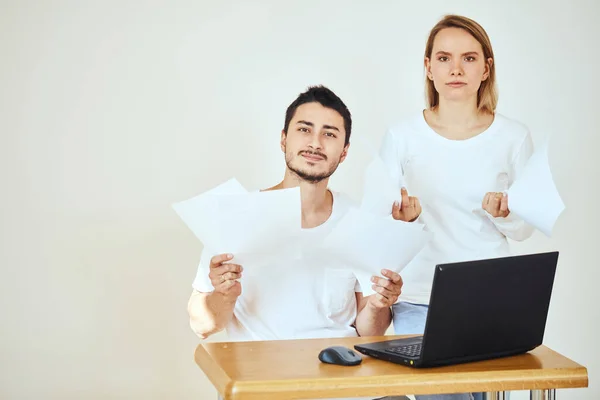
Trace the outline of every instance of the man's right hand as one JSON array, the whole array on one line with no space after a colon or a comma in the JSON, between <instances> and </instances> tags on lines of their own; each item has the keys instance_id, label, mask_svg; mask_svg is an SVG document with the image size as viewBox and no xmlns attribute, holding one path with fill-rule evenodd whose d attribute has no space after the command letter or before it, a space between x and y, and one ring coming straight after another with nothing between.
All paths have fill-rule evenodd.
<instances>
[{"instance_id":1,"label":"man's right hand","mask_svg":"<svg viewBox=\"0 0 600 400\"><path fill-rule=\"evenodd\" d=\"M204 339L224 329L232 318L237 299L241 293L241 284L235 280L241 278L242 267L236 264L226 263L234 258L231 254L221 254L211 257L208 276L214 289L211 293L194 290L188 303L188 312L190 316L190 324L195 333L200 337Z\"/></svg>"},{"instance_id":2,"label":"man's right hand","mask_svg":"<svg viewBox=\"0 0 600 400\"><path fill-rule=\"evenodd\" d=\"M226 263L234 257L230 254L221 254L211 257L209 277L214 288L214 292L222 294L235 301L240 294L242 289L240 283L235 280L241 278L242 266L236 264Z\"/></svg>"}]
</instances>

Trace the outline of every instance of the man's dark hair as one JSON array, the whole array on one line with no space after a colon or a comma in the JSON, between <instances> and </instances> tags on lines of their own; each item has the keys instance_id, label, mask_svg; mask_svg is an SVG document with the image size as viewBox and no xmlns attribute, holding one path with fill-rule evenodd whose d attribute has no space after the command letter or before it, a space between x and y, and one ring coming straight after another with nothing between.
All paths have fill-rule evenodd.
<instances>
[{"instance_id":1,"label":"man's dark hair","mask_svg":"<svg viewBox=\"0 0 600 400\"><path fill-rule=\"evenodd\" d=\"M302 105L307 103L316 102L320 104L324 107L332 109L336 111L343 117L345 134L345 146L349 143L350 139L352 123L351 113L341 99L331 90L321 85L317 86L312 86L302 93L291 103L287 109L285 119L285 123L283 131L287 134L289 124L295 113L297 108Z\"/></svg>"}]
</instances>

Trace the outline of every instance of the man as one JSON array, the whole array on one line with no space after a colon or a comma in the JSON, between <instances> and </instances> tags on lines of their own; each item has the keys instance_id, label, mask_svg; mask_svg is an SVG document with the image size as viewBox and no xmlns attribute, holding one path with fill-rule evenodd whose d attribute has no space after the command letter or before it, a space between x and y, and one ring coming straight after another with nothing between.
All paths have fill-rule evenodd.
<instances>
[{"instance_id":1,"label":"man","mask_svg":"<svg viewBox=\"0 0 600 400\"><path fill-rule=\"evenodd\" d=\"M300 258L283 259L272 265L238 265L232 262L233 255L211 253L210 249L204 249L188 306L191 327L198 336L205 338L226 328L231 340L262 340L383 335L391 322L391 305L395 303L401 291L402 279L398 274L381 266L381 276L372 276L373 289L377 293L364 297L353 273L335 262L321 260L305 252ZM347 198L328 189L329 178L346 157L349 149L352 122L350 112L338 96L323 86L310 88L299 96L287 109L280 145L285 157L286 166L283 180L268 191L300 186L303 236L309 241L322 239L351 206ZM394 206L393 215L405 221L415 220L419 212L403 191L403 207Z\"/></svg>"}]
</instances>

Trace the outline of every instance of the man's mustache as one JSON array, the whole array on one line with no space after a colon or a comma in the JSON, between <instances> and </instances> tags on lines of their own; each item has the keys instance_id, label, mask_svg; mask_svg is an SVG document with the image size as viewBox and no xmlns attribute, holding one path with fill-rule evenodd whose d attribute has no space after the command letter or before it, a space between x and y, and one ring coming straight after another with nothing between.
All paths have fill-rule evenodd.
<instances>
[{"instance_id":1,"label":"man's mustache","mask_svg":"<svg viewBox=\"0 0 600 400\"><path fill-rule=\"evenodd\" d=\"M325 160L327 160L327 156L322 153L316 151L306 150L305 151L301 151L297 154L301 155L304 154L313 155L321 157Z\"/></svg>"}]
</instances>

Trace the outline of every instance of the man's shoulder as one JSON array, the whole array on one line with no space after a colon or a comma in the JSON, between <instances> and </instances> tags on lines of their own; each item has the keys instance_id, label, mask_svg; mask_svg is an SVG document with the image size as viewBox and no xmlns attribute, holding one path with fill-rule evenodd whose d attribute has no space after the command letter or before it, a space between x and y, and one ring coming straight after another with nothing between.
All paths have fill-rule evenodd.
<instances>
[{"instance_id":1,"label":"man's shoulder","mask_svg":"<svg viewBox=\"0 0 600 400\"><path fill-rule=\"evenodd\" d=\"M339 210L345 212L352 208L359 208L359 203L349 195L345 193L329 189L334 197L334 207Z\"/></svg>"}]
</instances>

